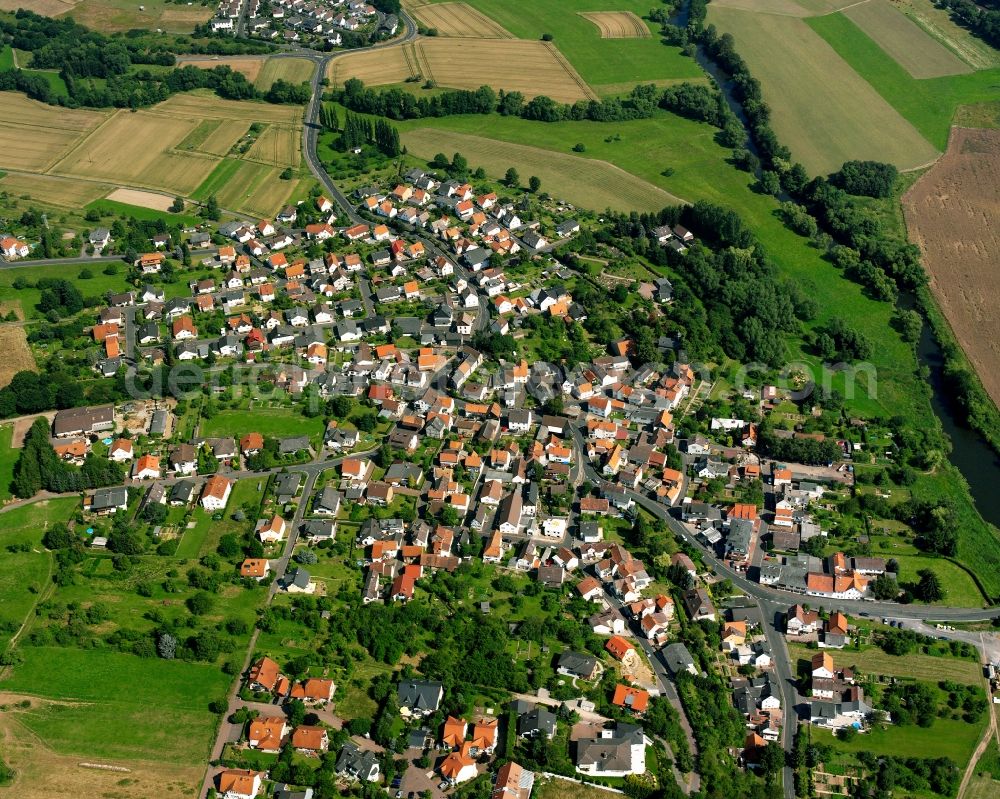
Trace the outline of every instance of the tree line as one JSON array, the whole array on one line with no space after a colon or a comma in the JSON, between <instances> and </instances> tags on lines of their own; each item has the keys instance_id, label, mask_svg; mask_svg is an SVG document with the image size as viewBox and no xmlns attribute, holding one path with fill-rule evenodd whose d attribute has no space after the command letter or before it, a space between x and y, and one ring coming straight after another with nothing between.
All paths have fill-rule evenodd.
<instances>
[{"instance_id":1,"label":"tree line","mask_svg":"<svg viewBox=\"0 0 1000 799\"><path fill-rule=\"evenodd\" d=\"M1000 4L995 0L981 0L978 4L969 0L938 0L937 5L942 6L948 10L952 19L994 47L1000 48Z\"/></svg>"},{"instance_id":2,"label":"tree line","mask_svg":"<svg viewBox=\"0 0 1000 799\"><path fill-rule=\"evenodd\" d=\"M75 467L60 460L49 440L49 423L45 418L35 420L26 437L23 448L15 465L13 481L11 487L14 495L20 498L29 498L43 489L54 492L70 492L121 484L125 477L124 466L89 453L82 467Z\"/></svg>"}]
</instances>

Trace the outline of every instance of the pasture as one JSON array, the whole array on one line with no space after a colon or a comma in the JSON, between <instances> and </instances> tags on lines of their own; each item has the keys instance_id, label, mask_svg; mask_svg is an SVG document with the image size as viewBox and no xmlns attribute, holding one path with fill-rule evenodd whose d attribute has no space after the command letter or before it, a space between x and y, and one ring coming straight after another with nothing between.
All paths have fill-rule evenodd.
<instances>
[{"instance_id":1,"label":"pasture","mask_svg":"<svg viewBox=\"0 0 1000 799\"><path fill-rule=\"evenodd\" d=\"M577 12L598 27L602 39L625 39L646 38L651 35L650 29L640 17L631 12Z\"/></svg>"},{"instance_id":2,"label":"pasture","mask_svg":"<svg viewBox=\"0 0 1000 799\"><path fill-rule=\"evenodd\" d=\"M154 30L159 29L172 33L191 33L196 24L204 22L212 17L214 10L211 4L193 3L172 3L167 0L144 0L141 4L135 0L82 0L73 4L66 3L67 9L61 13L71 14L76 21L93 29L106 33L123 32L138 28ZM29 0L28 5L34 2L50 3L54 0Z\"/></svg>"},{"instance_id":3,"label":"pasture","mask_svg":"<svg viewBox=\"0 0 1000 799\"><path fill-rule=\"evenodd\" d=\"M887 0L870 0L844 9L843 14L857 25L914 78L929 78L968 73L973 70L954 53L928 34L915 22L906 16Z\"/></svg>"},{"instance_id":4,"label":"pasture","mask_svg":"<svg viewBox=\"0 0 1000 799\"><path fill-rule=\"evenodd\" d=\"M913 78L853 22L840 13L806 20L807 24L820 36L863 78L937 149L943 151L947 146L949 131L958 106L996 101L1000 69L986 69L966 74L919 80Z\"/></svg>"},{"instance_id":5,"label":"pasture","mask_svg":"<svg viewBox=\"0 0 1000 799\"><path fill-rule=\"evenodd\" d=\"M210 70L220 66L227 66L235 72L242 74L251 82L255 82L262 71L267 57L247 56L223 57L217 56L213 57L199 56L180 56L177 60L178 67L189 66Z\"/></svg>"},{"instance_id":6,"label":"pasture","mask_svg":"<svg viewBox=\"0 0 1000 799\"><path fill-rule=\"evenodd\" d=\"M491 38L504 39L513 38L512 34L501 25L465 2L445 2L412 7L411 13L423 27L436 29L439 36L446 37L475 38Z\"/></svg>"},{"instance_id":7,"label":"pasture","mask_svg":"<svg viewBox=\"0 0 1000 799\"><path fill-rule=\"evenodd\" d=\"M62 109L30 100L22 94L13 92L1 92L0 97L0 168L41 172L46 170L74 145L108 118L107 112Z\"/></svg>"},{"instance_id":8,"label":"pasture","mask_svg":"<svg viewBox=\"0 0 1000 799\"><path fill-rule=\"evenodd\" d=\"M665 191L604 161L588 159L529 146L431 128L426 128L403 133L402 140L410 152L430 160L438 152L460 152L475 166L481 166L491 175L500 178L509 166L516 166L526 180L531 174L541 178L543 191L579 206L599 211L609 208L621 211L636 210L653 211L681 201Z\"/></svg>"},{"instance_id":9,"label":"pasture","mask_svg":"<svg viewBox=\"0 0 1000 799\"><path fill-rule=\"evenodd\" d=\"M1000 202L1000 131L954 128L947 152L903 197L903 207L910 239L920 246L933 293L950 326L994 402L1000 403L1000 320L995 311L1000 295L1000 228L996 223L996 210Z\"/></svg>"},{"instance_id":10,"label":"pasture","mask_svg":"<svg viewBox=\"0 0 1000 799\"><path fill-rule=\"evenodd\" d=\"M80 0L0 0L0 10L14 12L21 8L32 11L37 14L54 17L71 11Z\"/></svg>"},{"instance_id":11,"label":"pasture","mask_svg":"<svg viewBox=\"0 0 1000 799\"><path fill-rule=\"evenodd\" d=\"M845 160L869 159L893 163L901 169L912 169L928 163L938 155L934 147L801 19L718 8L709 6L709 21L734 36L738 50L762 85L764 98L772 110L772 125L780 140L790 148L794 159L802 163L813 175L837 170Z\"/></svg>"},{"instance_id":12,"label":"pasture","mask_svg":"<svg viewBox=\"0 0 1000 799\"><path fill-rule=\"evenodd\" d=\"M651 5L643 0L590 0L584 5L566 0L534 0L530 3L511 3L506 0L465 0L472 6L494 20L519 39L538 41L545 34L551 34L554 44L588 85L599 95L611 93L602 87L613 84L636 83L659 79L701 77L703 73L694 60L683 55L679 48L664 46L653 29L653 35L639 39L603 39L597 25L577 13L578 11L597 12L630 13L641 18L649 13ZM541 84L532 93L548 93Z\"/></svg>"},{"instance_id":13,"label":"pasture","mask_svg":"<svg viewBox=\"0 0 1000 799\"><path fill-rule=\"evenodd\" d=\"M415 43L385 50L351 54L334 59L331 63L329 77L334 86L341 85L349 78L356 77L373 86L399 83L413 79L433 81L437 86L461 89L476 89L483 85L489 85L496 89L521 92L528 97L544 94L559 102L571 103L581 99L595 99L596 95L567 61L556 47L547 42L510 39L432 38L419 38Z\"/></svg>"},{"instance_id":14,"label":"pasture","mask_svg":"<svg viewBox=\"0 0 1000 799\"><path fill-rule=\"evenodd\" d=\"M294 84L298 84L309 81L312 77L315 68L312 61L302 58L276 58L272 57L263 62L263 67L254 81L256 88L262 91L267 91L275 81L280 79Z\"/></svg>"},{"instance_id":15,"label":"pasture","mask_svg":"<svg viewBox=\"0 0 1000 799\"><path fill-rule=\"evenodd\" d=\"M62 208L76 210L106 195L112 189L111 185L91 181L77 180L41 175L32 175L21 173L9 173L0 180L0 191L19 197L29 197L40 202Z\"/></svg>"}]
</instances>

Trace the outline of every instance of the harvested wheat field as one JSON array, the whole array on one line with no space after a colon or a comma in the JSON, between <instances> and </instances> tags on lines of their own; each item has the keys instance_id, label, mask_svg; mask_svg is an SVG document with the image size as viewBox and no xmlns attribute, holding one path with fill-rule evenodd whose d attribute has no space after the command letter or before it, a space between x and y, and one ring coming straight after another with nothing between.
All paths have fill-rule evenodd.
<instances>
[{"instance_id":1,"label":"harvested wheat field","mask_svg":"<svg viewBox=\"0 0 1000 799\"><path fill-rule=\"evenodd\" d=\"M3 91L0 95L0 167L28 171L43 171L62 156L65 152L108 117L108 113L91 111L61 109L28 99L23 94Z\"/></svg>"},{"instance_id":2,"label":"harvested wheat field","mask_svg":"<svg viewBox=\"0 0 1000 799\"><path fill-rule=\"evenodd\" d=\"M947 152L902 198L909 236L922 250L932 290L952 329L994 402L1000 405L1000 317L996 310L1000 302L1000 130L982 130L956 127L952 129Z\"/></svg>"},{"instance_id":3,"label":"harvested wheat field","mask_svg":"<svg viewBox=\"0 0 1000 799\"><path fill-rule=\"evenodd\" d=\"M299 166L301 152L301 135L299 130L287 126L271 125L260 135L244 157L249 160L275 166Z\"/></svg>"},{"instance_id":4,"label":"harvested wheat field","mask_svg":"<svg viewBox=\"0 0 1000 799\"><path fill-rule=\"evenodd\" d=\"M113 187L108 184L48 176L11 173L0 179L0 190L19 197L27 196L45 204L72 209L78 209L97 199L104 197Z\"/></svg>"},{"instance_id":5,"label":"harvested wheat field","mask_svg":"<svg viewBox=\"0 0 1000 799\"><path fill-rule=\"evenodd\" d=\"M931 36L887 0L868 0L843 10L843 14L860 28L913 77L920 79L971 73L973 69L951 51Z\"/></svg>"},{"instance_id":6,"label":"harvested wheat field","mask_svg":"<svg viewBox=\"0 0 1000 799\"><path fill-rule=\"evenodd\" d=\"M245 213L266 217L271 215L286 203L298 184L297 180L280 180L279 175L282 170L278 167L243 161L218 192L216 196L222 207Z\"/></svg>"},{"instance_id":7,"label":"harvested wheat field","mask_svg":"<svg viewBox=\"0 0 1000 799\"><path fill-rule=\"evenodd\" d=\"M295 84L299 84L311 80L315 68L312 61L302 58L272 58L266 60L258 76L254 80L256 88L262 91L267 91L275 81L280 79Z\"/></svg>"},{"instance_id":8,"label":"harvested wheat field","mask_svg":"<svg viewBox=\"0 0 1000 799\"><path fill-rule=\"evenodd\" d=\"M41 15L54 17L71 11L80 0L0 0L0 10L13 12L21 8Z\"/></svg>"},{"instance_id":9,"label":"harvested wheat field","mask_svg":"<svg viewBox=\"0 0 1000 799\"><path fill-rule=\"evenodd\" d=\"M163 194L131 189L119 188L109 194L105 199L126 204L159 211L169 211L174 199Z\"/></svg>"},{"instance_id":10,"label":"harvested wheat field","mask_svg":"<svg viewBox=\"0 0 1000 799\"><path fill-rule=\"evenodd\" d=\"M220 66L228 66L235 72L242 74L251 82L255 82L263 69L266 57L234 57L228 58L186 57L182 56L177 59L177 66L191 66L210 70Z\"/></svg>"},{"instance_id":11,"label":"harvested wheat field","mask_svg":"<svg viewBox=\"0 0 1000 799\"><path fill-rule=\"evenodd\" d=\"M483 85L489 85L496 89L522 92L527 98L543 94L558 102L571 103L581 99L597 99L594 93L552 43L539 41L462 39L420 39L415 46L420 77L435 81L436 85L466 89L476 89Z\"/></svg>"},{"instance_id":12,"label":"harvested wheat field","mask_svg":"<svg viewBox=\"0 0 1000 799\"><path fill-rule=\"evenodd\" d=\"M580 157L536 147L501 141L479 136L452 132L433 128L422 128L400 134L403 142L411 153L430 160L438 152L461 152L473 167L483 167L489 174L499 177L514 163L524 176L535 175L541 179L543 192L581 207L599 211L609 208L621 211L644 210L652 211L684 202L656 186L605 161Z\"/></svg>"},{"instance_id":13,"label":"harvested wheat field","mask_svg":"<svg viewBox=\"0 0 1000 799\"><path fill-rule=\"evenodd\" d=\"M332 86L340 87L350 78L355 77L367 84L375 86L402 82L416 74L415 66L411 66L413 44L405 44L401 46L351 53L330 60L327 74Z\"/></svg>"},{"instance_id":14,"label":"harvested wheat field","mask_svg":"<svg viewBox=\"0 0 1000 799\"><path fill-rule=\"evenodd\" d=\"M602 39L612 39L643 38L651 36L650 30L639 16L631 12L577 12L598 27Z\"/></svg>"},{"instance_id":15,"label":"harvested wheat field","mask_svg":"<svg viewBox=\"0 0 1000 799\"><path fill-rule=\"evenodd\" d=\"M214 157L191 153L174 152L173 148L198 126L198 120L176 117L144 111L134 112L124 111L119 112L61 159L51 170L55 174L101 179L188 195L206 178L218 161Z\"/></svg>"},{"instance_id":16,"label":"harvested wheat field","mask_svg":"<svg viewBox=\"0 0 1000 799\"><path fill-rule=\"evenodd\" d=\"M23 326L18 323L5 323L0 325L0 352L3 352L3 358L0 358L0 388L7 386L11 381L14 375L21 371L36 371L37 367L34 358L26 340L26 336Z\"/></svg>"},{"instance_id":17,"label":"harvested wheat field","mask_svg":"<svg viewBox=\"0 0 1000 799\"><path fill-rule=\"evenodd\" d=\"M342 85L347 79L355 77L372 86L403 82L409 79L431 80L440 87L474 90L486 84L496 89L521 92L528 98L543 94L558 102L571 103L581 99L597 99L595 94L553 44L548 42L505 39L438 38L420 38L414 43L387 49L348 55L331 61L329 79L334 86Z\"/></svg>"},{"instance_id":18,"label":"harvested wheat field","mask_svg":"<svg viewBox=\"0 0 1000 799\"><path fill-rule=\"evenodd\" d=\"M173 95L165 101L147 110L146 113L175 117L185 117L196 119L246 120L250 122L276 122L301 126L304 113L301 106L293 105L278 105L261 102L225 100L209 92L197 91Z\"/></svg>"},{"instance_id":19,"label":"harvested wheat field","mask_svg":"<svg viewBox=\"0 0 1000 799\"><path fill-rule=\"evenodd\" d=\"M447 2L416 6L412 9L412 13L423 26L436 29L439 36L446 37L509 39L514 38L512 34L495 21L470 5L460 2Z\"/></svg>"}]
</instances>

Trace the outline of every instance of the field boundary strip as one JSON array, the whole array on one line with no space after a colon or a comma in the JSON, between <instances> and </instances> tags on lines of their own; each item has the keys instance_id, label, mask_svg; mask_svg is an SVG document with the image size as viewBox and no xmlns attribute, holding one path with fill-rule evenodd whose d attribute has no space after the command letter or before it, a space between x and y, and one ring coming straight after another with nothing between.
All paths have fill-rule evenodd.
<instances>
[{"instance_id":1,"label":"field boundary strip","mask_svg":"<svg viewBox=\"0 0 1000 799\"><path fill-rule=\"evenodd\" d=\"M418 70L417 75L423 74L428 80L435 81L433 70L431 68L431 62L421 43L414 44L414 55L417 62Z\"/></svg>"}]
</instances>

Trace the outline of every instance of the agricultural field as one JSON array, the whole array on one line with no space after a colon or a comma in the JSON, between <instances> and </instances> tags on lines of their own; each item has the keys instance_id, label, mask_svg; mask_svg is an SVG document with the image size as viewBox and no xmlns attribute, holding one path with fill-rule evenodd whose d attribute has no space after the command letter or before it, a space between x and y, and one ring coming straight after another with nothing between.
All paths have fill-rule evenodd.
<instances>
[{"instance_id":1,"label":"agricultural field","mask_svg":"<svg viewBox=\"0 0 1000 799\"><path fill-rule=\"evenodd\" d=\"M843 10L843 14L856 24L914 78L929 78L968 73L972 71L971 67L950 50L923 30L918 24L907 17L887 0L868 0Z\"/></svg>"},{"instance_id":2,"label":"agricultural field","mask_svg":"<svg viewBox=\"0 0 1000 799\"><path fill-rule=\"evenodd\" d=\"M215 9L213 4L201 2L171 3L166 0L144 0L141 4L132 0L82 0L74 4L60 3L67 7L62 13L71 14L76 21L93 29L106 33L123 32L138 28L153 30L159 29L173 33L190 33L197 24L204 22L212 17ZM50 3L54 0L28 0L17 5L32 7L32 2ZM57 16L58 12L38 12Z\"/></svg>"},{"instance_id":3,"label":"agricultural field","mask_svg":"<svg viewBox=\"0 0 1000 799\"><path fill-rule=\"evenodd\" d=\"M0 323L0 350L3 354L0 364L0 388L10 383L14 375L18 372L27 370L36 371L37 367L26 337L25 329L20 322ZM3 497L8 484L0 484L0 501ZM0 481L3 477L5 471L0 467Z\"/></svg>"},{"instance_id":4,"label":"agricultural field","mask_svg":"<svg viewBox=\"0 0 1000 799\"><path fill-rule=\"evenodd\" d=\"M710 7L709 21L735 37L737 49L762 84L764 97L772 110L772 124L780 140L790 148L794 159L800 161L812 174L834 172L845 160L870 159L893 163L903 170L927 164L937 156L935 148L831 47L800 18ZM776 41L782 42L780 49L773 46Z\"/></svg>"},{"instance_id":5,"label":"agricultural field","mask_svg":"<svg viewBox=\"0 0 1000 799\"><path fill-rule=\"evenodd\" d=\"M432 37L387 50L345 55L331 62L329 77L333 85L342 85L348 78L356 77L373 86L398 83L411 79L429 80L442 87L465 89L476 89L483 85L489 85L496 89L521 92L528 97L544 94L559 102L574 102L581 99L595 99L595 95L555 46L548 42L507 39L469 39Z\"/></svg>"},{"instance_id":6,"label":"agricultural field","mask_svg":"<svg viewBox=\"0 0 1000 799\"><path fill-rule=\"evenodd\" d=\"M996 102L1000 69L982 69L972 73L919 80L914 78L894 60L854 23L841 13L806 20L807 24L837 52L843 60L908 121L940 152L946 149L951 125L957 109L964 105Z\"/></svg>"},{"instance_id":7,"label":"agricultural field","mask_svg":"<svg viewBox=\"0 0 1000 799\"><path fill-rule=\"evenodd\" d=\"M412 14L423 27L436 29L440 37L513 39L513 35L499 24L478 10L463 2L444 2L442 3L418 5L412 8Z\"/></svg>"},{"instance_id":8,"label":"agricultural field","mask_svg":"<svg viewBox=\"0 0 1000 799\"><path fill-rule=\"evenodd\" d=\"M978 37L954 22L946 9L939 8L930 0L895 0L894 5L928 34L954 52L964 61L975 69L987 69L1000 66L1000 52Z\"/></svg>"},{"instance_id":9,"label":"agricultural field","mask_svg":"<svg viewBox=\"0 0 1000 799\"><path fill-rule=\"evenodd\" d=\"M1000 296L1000 230L996 224L996 210L1000 201L1000 131L954 128L946 155L913 186L902 199L910 238L921 247L924 263L931 277L931 289L957 338L994 402L1000 403L1000 320L995 312Z\"/></svg>"},{"instance_id":10,"label":"agricultural field","mask_svg":"<svg viewBox=\"0 0 1000 799\"><path fill-rule=\"evenodd\" d=\"M312 77L315 67L312 61L304 58L276 58L272 57L265 60L259 74L254 80L256 88L262 91L267 91L275 81L280 79L294 84L298 84L309 81Z\"/></svg>"},{"instance_id":11,"label":"agricultural field","mask_svg":"<svg viewBox=\"0 0 1000 799\"><path fill-rule=\"evenodd\" d=\"M640 17L631 12L577 12L598 27L602 39L623 39L646 38L651 35L650 29Z\"/></svg>"},{"instance_id":12,"label":"agricultural field","mask_svg":"<svg viewBox=\"0 0 1000 799\"><path fill-rule=\"evenodd\" d=\"M244 120L248 122L268 122L292 125L302 125L303 109L296 105L280 105L258 102L227 100L205 90L198 90L174 95L165 101L149 109L149 113L172 117L188 117L198 119Z\"/></svg>"},{"instance_id":13,"label":"agricultural field","mask_svg":"<svg viewBox=\"0 0 1000 799\"><path fill-rule=\"evenodd\" d=\"M608 86L675 78L698 78L704 75L694 60L683 55L678 47L667 47L661 42L655 25L649 30L652 35L639 39L620 39L602 38L599 27L576 12L597 12L630 13L642 19L649 13L651 5L643 0L591 0L582 6L567 0L535 0L530 3L511 3L506 0L467 0L468 4L492 19L517 38L536 42L545 34L552 35L554 44L588 85L599 95L603 96L620 90L610 90ZM535 93L549 93L540 85L535 87Z\"/></svg>"},{"instance_id":14,"label":"agricultural field","mask_svg":"<svg viewBox=\"0 0 1000 799\"><path fill-rule=\"evenodd\" d=\"M267 216L286 203L298 185L298 181L279 179L283 168L248 161L224 159L193 194L196 199L204 200L214 193L221 207L260 216Z\"/></svg>"},{"instance_id":15,"label":"agricultural field","mask_svg":"<svg viewBox=\"0 0 1000 799\"><path fill-rule=\"evenodd\" d=\"M62 109L30 100L20 93L4 92L0 94L0 168L40 172L44 171L71 148L108 118L107 112Z\"/></svg>"},{"instance_id":16,"label":"agricultural field","mask_svg":"<svg viewBox=\"0 0 1000 799\"><path fill-rule=\"evenodd\" d=\"M299 129L285 126L269 125L259 136L245 155L245 159L275 166L298 166L301 159L301 133Z\"/></svg>"},{"instance_id":17,"label":"agricultural field","mask_svg":"<svg viewBox=\"0 0 1000 799\"><path fill-rule=\"evenodd\" d=\"M584 160L572 155L552 152L544 149L432 128L425 128L404 133L401 139L411 153L430 159L438 152L461 152L476 166L481 166L491 175L501 177L509 166L516 166L526 179L530 174L540 177L543 191L580 206L601 210L609 207L616 210L656 210L681 201L665 191L604 161Z\"/></svg>"},{"instance_id":18,"label":"agricultural field","mask_svg":"<svg viewBox=\"0 0 1000 799\"><path fill-rule=\"evenodd\" d=\"M211 157L175 151L174 147L198 126L199 120L142 111L132 112L123 110L116 114L51 168L57 174L121 182L129 185L159 189L188 196L214 168L216 161Z\"/></svg>"},{"instance_id":19,"label":"agricultural field","mask_svg":"<svg viewBox=\"0 0 1000 799\"><path fill-rule=\"evenodd\" d=\"M199 56L180 56L177 60L178 67L191 66L210 70L220 66L227 66L235 72L242 74L251 82L256 82L264 67L266 57L254 56L213 57Z\"/></svg>"},{"instance_id":20,"label":"agricultural field","mask_svg":"<svg viewBox=\"0 0 1000 799\"><path fill-rule=\"evenodd\" d=\"M88 181L40 175L9 173L0 180L0 191L19 197L28 197L50 205L76 210L108 194L112 189L112 185Z\"/></svg>"},{"instance_id":21,"label":"agricultural field","mask_svg":"<svg viewBox=\"0 0 1000 799\"><path fill-rule=\"evenodd\" d=\"M226 156L237 143L248 131L249 124L244 120L205 119L183 140L178 144L177 149L184 151L194 151L219 156Z\"/></svg>"},{"instance_id":22,"label":"agricultural field","mask_svg":"<svg viewBox=\"0 0 1000 799\"><path fill-rule=\"evenodd\" d=\"M0 10L13 12L21 8L32 11L38 14L55 17L72 10L80 0L0 0Z\"/></svg>"},{"instance_id":23,"label":"agricultural field","mask_svg":"<svg viewBox=\"0 0 1000 799\"><path fill-rule=\"evenodd\" d=\"M105 199L112 202L126 204L163 212L168 212L174 200L166 195L137 190L123 189L117 189L108 195Z\"/></svg>"}]
</instances>

